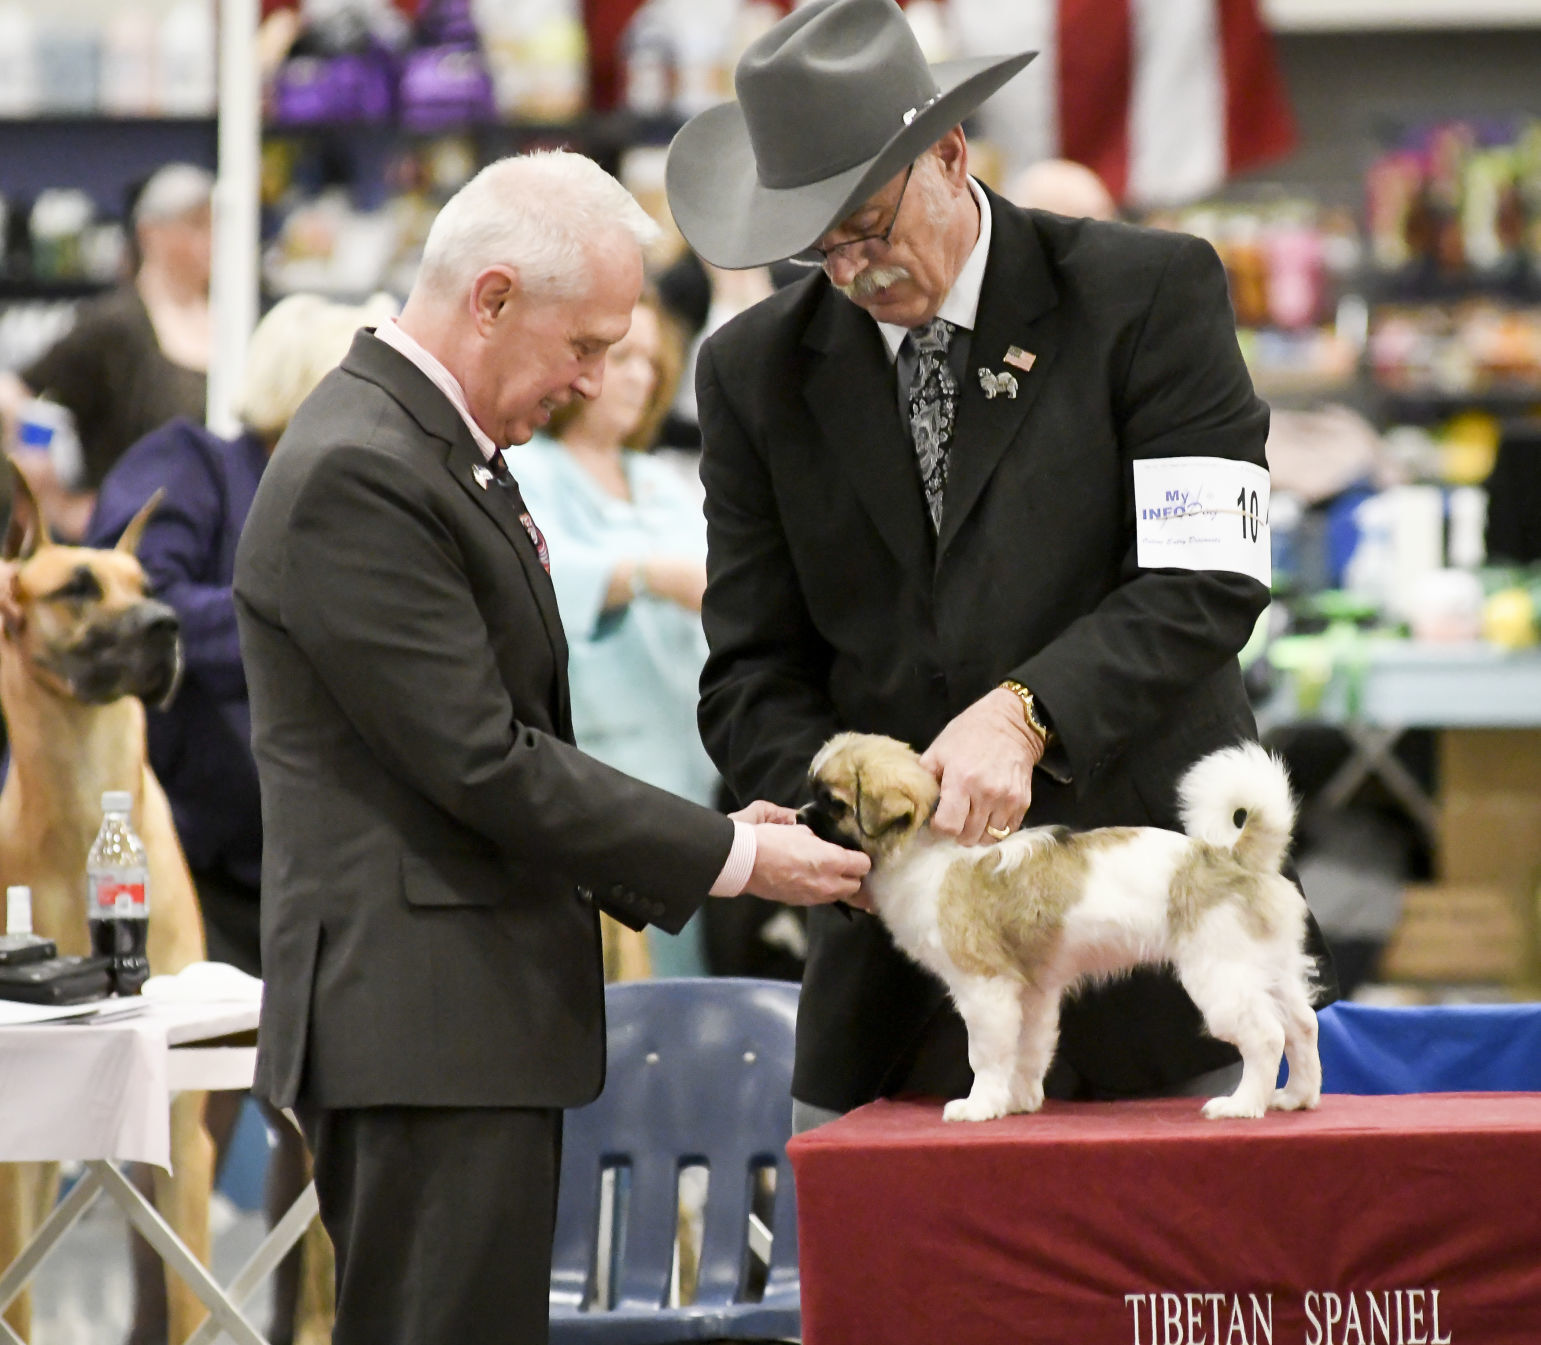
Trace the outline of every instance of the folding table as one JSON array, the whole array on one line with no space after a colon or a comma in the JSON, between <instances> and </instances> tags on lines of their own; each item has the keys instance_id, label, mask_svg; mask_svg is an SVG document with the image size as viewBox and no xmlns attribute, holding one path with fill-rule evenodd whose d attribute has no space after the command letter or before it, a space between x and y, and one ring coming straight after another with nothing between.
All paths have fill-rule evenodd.
<instances>
[{"instance_id":1,"label":"folding table","mask_svg":"<svg viewBox=\"0 0 1541 1345\"><path fill-rule=\"evenodd\" d=\"M228 1286L221 1287L120 1168L121 1162L142 1161L170 1169L169 1097L179 1091L243 1089L253 1081L258 1005L252 1001L147 1001L135 1016L97 1021L0 1025L0 1157L0 1161L85 1161L86 1172L49 1214L11 1266L0 1273L0 1312L23 1290L53 1247L103 1192L113 1199L160 1257L187 1282L211 1313L188 1345L206 1345L225 1336L241 1345L268 1345L239 1307L300 1239L318 1209L314 1186L308 1186ZM21 1345L20 1338L0 1319L0 1340Z\"/></svg>"}]
</instances>

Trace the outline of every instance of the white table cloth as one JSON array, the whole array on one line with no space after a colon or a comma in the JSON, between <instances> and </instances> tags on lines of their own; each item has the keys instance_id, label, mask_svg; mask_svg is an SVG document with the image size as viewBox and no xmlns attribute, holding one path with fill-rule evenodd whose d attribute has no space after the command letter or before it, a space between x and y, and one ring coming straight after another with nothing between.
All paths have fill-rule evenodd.
<instances>
[{"instance_id":1,"label":"white table cloth","mask_svg":"<svg viewBox=\"0 0 1541 1345\"><path fill-rule=\"evenodd\" d=\"M11 1267L0 1267L0 1312L19 1293L60 1238L104 1190L163 1259L187 1281L212 1314L188 1345L208 1345L223 1334L239 1345L267 1345L239 1308L301 1236L318 1209L313 1185L309 1186L229 1285L222 1289L115 1164L141 1160L170 1169L170 1095L183 1089L214 1090L249 1087L255 1063L255 1047L201 1044L257 1028L261 984L232 968L203 963L172 977L152 977L133 1016L111 1017L123 1002L105 1002L101 1019L59 1020L20 1024L3 1019L28 1015L16 1006L0 1006L0 1161L84 1160L88 1170L49 1215ZM0 1340L19 1345L19 1338L0 1320Z\"/></svg>"},{"instance_id":2,"label":"white table cloth","mask_svg":"<svg viewBox=\"0 0 1541 1345\"><path fill-rule=\"evenodd\" d=\"M0 1005L0 1134L0 1161L24 1161L108 1159L145 1162L170 1169L169 1093L184 1087L247 1087L255 1048L224 1048L241 1054L226 1061L226 1070L189 1072L181 1058L183 1044L256 1029L260 1004L260 982L240 974L241 982L213 978L218 999L181 993L184 976L189 990L197 990L199 978L191 968L177 977L154 977L140 1009L132 1017L49 1021L20 1025L4 1023L6 1005ZM216 1066L221 1057L199 1050L197 1065ZM235 1081L221 1083L219 1073ZM108 1012L119 1004L108 1000Z\"/></svg>"}]
</instances>

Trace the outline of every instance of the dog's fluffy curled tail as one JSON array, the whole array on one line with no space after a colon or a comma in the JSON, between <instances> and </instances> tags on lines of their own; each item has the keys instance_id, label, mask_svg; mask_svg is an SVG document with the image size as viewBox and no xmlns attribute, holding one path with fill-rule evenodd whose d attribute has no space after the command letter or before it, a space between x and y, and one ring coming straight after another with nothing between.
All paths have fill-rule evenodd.
<instances>
[{"instance_id":1,"label":"dog's fluffy curled tail","mask_svg":"<svg viewBox=\"0 0 1541 1345\"><path fill-rule=\"evenodd\" d=\"M1229 850L1250 870L1277 872L1288 850L1295 818L1295 803L1284 764L1260 745L1248 742L1212 753L1193 764L1179 784L1180 807L1185 831L1192 837Z\"/></svg>"}]
</instances>

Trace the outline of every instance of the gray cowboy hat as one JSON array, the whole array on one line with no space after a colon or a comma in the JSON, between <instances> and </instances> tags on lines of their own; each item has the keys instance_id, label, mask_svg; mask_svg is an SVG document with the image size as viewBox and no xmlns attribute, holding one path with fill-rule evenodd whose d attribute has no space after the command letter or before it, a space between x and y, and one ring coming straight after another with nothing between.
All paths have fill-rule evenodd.
<instances>
[{"instance_id":1,"label":"gray cowboy hat","mask_svg":"<svg viewBox=\"0 0 1541 1345\"><path fill-rule=\"evenodd\" d=\"M686 122L669 147L666 175L668 201L685 240L708 262L733 270L780 261L808 248L1017 73L1038 53L944 61L929 67L895 0L814 0L783 19L747 49L734 72L738 102L712 107Z\"/></svg>"}]
</instances>

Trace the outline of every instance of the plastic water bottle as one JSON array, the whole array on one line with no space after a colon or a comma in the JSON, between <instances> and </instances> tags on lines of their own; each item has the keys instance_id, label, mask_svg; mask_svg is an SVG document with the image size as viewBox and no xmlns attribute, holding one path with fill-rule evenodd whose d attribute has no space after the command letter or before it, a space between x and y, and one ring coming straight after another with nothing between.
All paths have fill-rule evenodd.
<instances>
[{"instance_id":1,"label":"plastic water bottle","mask_svg":"<svg viewBox=\"0 0 1541 1345\"><path fill-rule=\"evenodd\" d=\"M114 988L119 995L136 994L148 976L147 941L149 905L147 856L144 846L129 824L133 796L126 791L106 791L102 796L103 822L87 858L87 906L93 952L111 959Z\"/></svg>"}]
</instances>

